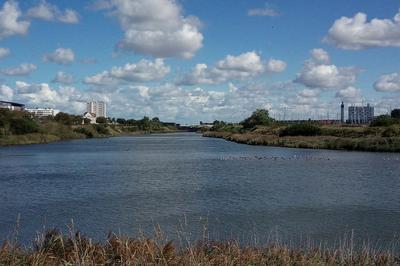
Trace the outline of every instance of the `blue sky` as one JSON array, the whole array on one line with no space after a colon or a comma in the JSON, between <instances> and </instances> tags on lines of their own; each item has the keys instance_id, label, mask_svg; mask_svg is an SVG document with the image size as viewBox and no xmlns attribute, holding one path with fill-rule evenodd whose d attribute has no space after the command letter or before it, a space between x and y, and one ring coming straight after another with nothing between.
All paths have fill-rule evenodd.
<instances>
[{"instance_id":1,"label":"blue sky","mask_svg":"<svg viewBox=\"0 0 400 266\"><path fill-rule=\"evenodd\" d=\"M377 113L386 113L392 108L400 106L400 2L392 0L372 1L278 1L220 0L107 0L95 1L39 0L25 1L9 0L0 2L0 99L23 102L29 107L51 107L76 114L83 113L87 100L105 100L108 104L109 115L113 117L139 118L145 115L183 123L218 120L240 121L257 108L266 108L277 118L309 118L336 118L342 99L347 105L369 103L374 104Z\"/></svg>"}]
</instances>

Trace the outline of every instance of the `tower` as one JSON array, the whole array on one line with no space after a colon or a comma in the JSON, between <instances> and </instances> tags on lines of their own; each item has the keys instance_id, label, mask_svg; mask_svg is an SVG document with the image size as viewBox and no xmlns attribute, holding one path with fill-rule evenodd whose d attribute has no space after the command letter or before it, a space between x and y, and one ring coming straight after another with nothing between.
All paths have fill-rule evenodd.
<instances>
[{"instance_id":1,"label":"tower","mask_svg":"<svg viewBox=\"0 0 400 266\"><path fill-rule=\"evenodd\" d=\"M343 125L344 121L344 104L342 100L341 107L341 122Z\"/></svg>"}]
</instances>

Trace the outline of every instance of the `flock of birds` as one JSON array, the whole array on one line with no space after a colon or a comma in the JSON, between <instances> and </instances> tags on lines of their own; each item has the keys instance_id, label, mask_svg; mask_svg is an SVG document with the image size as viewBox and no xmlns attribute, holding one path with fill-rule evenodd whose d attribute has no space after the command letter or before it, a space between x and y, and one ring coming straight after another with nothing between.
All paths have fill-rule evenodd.
<instances>
[{"instance_id":1,"label":"flock of birds","mask_svg":"<svg viewBox=\"0 0 400 266\"><path fill-rule=\"evenodd\" d=\"M294 155L289 157L277 156L259 156L255 155L257 156L232 156L222 157L218 159L223 161L234 160L270 160L274 161L289 160L305 160L312 161L310 160L316 161L320 160L319 161L323 160L327 161L332 160L331 158L327 157L305 156L300 156Z\"/></svg>"}]
</instances>

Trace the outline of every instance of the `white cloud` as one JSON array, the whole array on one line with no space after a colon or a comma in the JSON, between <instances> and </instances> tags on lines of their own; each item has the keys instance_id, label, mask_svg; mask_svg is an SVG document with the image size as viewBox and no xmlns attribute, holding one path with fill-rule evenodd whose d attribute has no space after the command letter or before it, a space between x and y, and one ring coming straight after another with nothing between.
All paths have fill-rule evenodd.
<instances>
[{"instance_id":1,"label":"white cloud","mask_svg":"<svg viewBox=\"0 0 400 266\"><path fill-rule=\"evenodd\" d=\"M46 54L43 56L43 60L49 62L51 62L59 64L67 64L73 62L75 59L75 55L73 51L71 49L67 48L58 48L52 53Z\"/></svg>"},{"instance_id":2,"label":"white cloud","mask_svg":"<svg viewBox=\"0 0 400 266\"><path fill-rule=\"evenodd\" d=\"M28 31L31 22L25 20L21 20L21 15L22 15L17 2L11 0L4 2L3 6L0 10L0 39L11 36L16 35L25 35Z\"/></svg>"},{"instance_id":3,"label":"white cloud","mask_svg":"<svg viewBox=\"0 0 400 266\"><path fill-rule=\"evenodd\" d=\"M4 69L0 72L2 73L9 76L23 76L28 75L37 69L37 66L31 63L22 63L22 64L18 66L13 68Z\"/></svg>"},{"instance_id":4,"label":"white cloud","mask_svg":"<svg viewBox=\"0 0 400 266\"><path fill-rule=\"evenodd\" d=\"M375 18L368 22L366 13L358 13L351 18L346 17L342 17L334 22L334 23L329 30L327 37L323 40L343 49L358 50L373 47L400 47L400 10L391 21L391 19L381 19Z\"/></svg>"},{"instance_id":5,"label":"white cloud","mask_svg":"<svg viewBox=\"0 0 400 266\"><path fill-rule=\"evenodd\" d=\"M79 21L79 14L75 11L71 9L66 9L64 13L58 18L60 22L72 24L78 23Z\"/></svg>"},{"instance_id":6,"label":"white cloud","mask_svg":"<svg viewBox=\"0 0 400 266\"><path fill-rule=\"evenodd\" d=\"M330 64L330 57L328 53L323 49L320 48L316 48L311 50L311 54L312 58L316 63L321 64Z\"/></svg>"},{"instance_id":7,"label":"white cloud","mask_svg":"<svg viewBox=\"0 0 400 266\"><path fill-rule=\"evenodd\" d=\"M342 89L337 92L336 95L337 98L347 99L352 98L361 98L361 90L352 86L348 86L350 87L344 88Z\"/></svg>"},{"instance_id":8,"label":"white cloud","mask_svg":"<svg viewBox=\"0 0 400 266\"><path fill-rule=\"evenodd\" d=\"M277 73L283 72L286 68L287 67L287 63L281 60L274 59L270 59L267 63L266 65L266 69L268 72Z\"/></svg>"},{"instance_id":9,"label":"white cloud","mask_svg":"<svg viewBox=\"0 0 400 266\"><path fill-rule=\"evenodd\" d=\"M286 63L283 61L274 59L270 59L267 63L263 63L260 56L256 52L252 51L241 54L237 56L227 55L224 59L217 62L214 67L209 67L205 64L198 64L193 68L192 72L187 74L180 78L177 83L181 85L210 84L217 84L233 80L243 80L251 78L266 72L275 72L275 73L283 71L286 67Z\"/></svg>"},{"instance_id":10,"label":"white cloud","mask_svg":"<svg viewBox=\"0 0 400 266\"><path fill-rule=\"evenodd\" d=\"M13 90L9 87L5 85L1 85L0 88L0 98L7 100L12 100L14 94Z\"/></svg>"},{"instance_id":11,"label":"white cloud","mask_svg":"<svg viewBox=\"0 0 400 266\"><path fill-rule=\"evenodd\" d=\"M256 8L248 10L247 14L249 15L247 16L260 16L275 17L280 15L277 11L271 8L267 7L263 8Z\"/></svg>"},{"instance_id":12,"label":"white cloud","mask_svg":"<svg viewBox=\"0 0 400 266\"><path fill-rule=\"evenodd\" d=\"M6 48L0 47L0 59L1 59L9 55L10 53L10 49Z\"/></svg>"},{"instance_id":13,"label":"white cloud","mask_svg":"<svg viewBox=\"0 0 400 266\"><path fill-rule=\"evenodd\" d=\"M200 31L200 21L195 17L191 16L185 17L182 13L181 8L175 0L111 0L107 1L102 1L98 8L111 10L111 14L118 19L124 32L124 39L118 44L118 48L126 51L130 51L141 54L146 54L161 58L170 57L179 57L187 59L192 58L198 50L202 47L203 37Z\"/></svg>"},{"instance_id":14,"label":"white cloud","mask_svg":"<svg viewBox=\"0 0 400 266\"><path fill-rule=\"evenodd\" d=\"M71 9L67 9L64 11L60 11L58 7L49 3L48 3L44 0L43 0L36 6L31 8L27 11L27 15L32 18L40 19L48 21L54 21L56 20L60 22L73 24L79 22L79 16L77 12Z\"/></svg>"},{"instance_id":15,"label":"white cloud","mask_svg":"<svg viewBox=\"0 0 400 266\"><path fill-rule=\"evenodd\" d=\"M61 71L58 71L60 72L57 72L56 76L52 81L52 83L71 84L74 83L74 79L73 76L65 72Z\"/></svg>"},{"instance_id":16,"label":"white cloud","mask_svg":"<svg viewBox=\"0 0 400 266\"><path fill-rule=\"evenodd\" d=\"M320 91L319 90L311 89L304 89L297 94L301 96L301 97L308 98L314 98L319 96L320 95Z\"/></svg>"},{"instance_id":17,"label":"white cloud","mask_svg":"<svg viewBox=\"0 0 400 266\"><path fill-rule=\"evenodd\" d=\"M79 113L83 112L84 108L84 103L89 97L84 95L85 94L73 87L59 86L61 87L55 88L51 87L49 84L45 83L35 84L31 84L21 81L17 81L14 90L13 101L21 102L27 105L27 107L50 107L58 109L65 112L75 113Z\"/></svg>"},{"instance_id":18,"label":"white cloud","mask_svg":"<svg viewBox=\"0 0 400 266\"><path fill-rule=\"evenodd\" d=\"M311 51L312 58L305 61L303 68L297 76L294 82L302 84L309 88L332 89L338 90L349 86L355 83L359 70L353 67L338 67L335 65L329 63L329 56L326 52L321 49L315 50L315 49Z\"/></svg>"},{"instance_id":19,"label":"white cloud","mask_svg":"<svg viewBox=\"0 0 400 266\"><path fill-rule=\"evenodd\" d=\"M394 73L383 75L374 83L374 87L376 91L385 92L400 92L400 72L396 72L398 73Z\"/></svg>"},{"instance_id":20,"label":"white cloud","mask_svg":"<svg viewBox=\"0 0 400 266\"><path fill-rule=\"evenodd\" d=\"M162 79L170 73L170 67L164 64L164 59L155 59L154 62L147 60L143 59L136 63L128 63L121 67L114 67L109 71L104 71L93 76L87 77L84 79L84 83L89 84L101 86L116 85L121 83L132 82L141 82L158 81Z\"/></svg>"}]
</instances>

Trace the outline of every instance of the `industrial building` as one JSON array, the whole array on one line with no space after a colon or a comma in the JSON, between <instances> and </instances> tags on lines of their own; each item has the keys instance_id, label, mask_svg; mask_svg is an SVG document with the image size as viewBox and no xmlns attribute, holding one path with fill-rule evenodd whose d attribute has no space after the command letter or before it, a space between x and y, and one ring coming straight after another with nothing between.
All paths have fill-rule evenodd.
<instances>
[{"instance_id":1,"label":"industrial building","mask_svg":"<svg viewBox=\"0 0 400 266\"><path fill-rule=\"evenodd\" d=\"M97 117L107 117L106 103L101 101L100 102L92 101L87 103L87 113L93 114Z\"/></svg>"},{"instance_id":2,"label":"industrial building","mask_svg":"<svg viewBox=\"0 0 400 266\"><path fill-rule=\"evenodd\" d=\"M16 103L14 102L0 101L0 108L7 109L14 111L23 111L25 109L25 105L23 104Z\"/></svg>"},{"instance_id":3,"label":"industrial building","mask_svg":"<svg viewBox=\"0 0 400 266\"><path fill-rule=\"evenodd\" d=\"M374 107L370 106L370 104L367 104L367 106L350 106L348 109L348 123L351 124L367 124L371 123L374 119Z\"/></svg>"}]
</instances>

